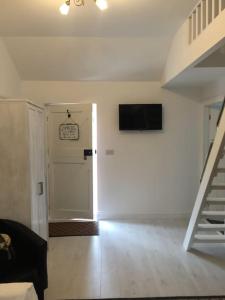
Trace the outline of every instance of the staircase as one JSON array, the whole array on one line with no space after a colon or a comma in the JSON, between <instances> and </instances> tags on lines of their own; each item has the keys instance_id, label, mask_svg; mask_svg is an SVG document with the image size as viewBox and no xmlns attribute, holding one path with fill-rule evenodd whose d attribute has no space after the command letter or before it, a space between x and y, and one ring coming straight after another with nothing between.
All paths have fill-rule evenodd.
<instances>
[{"instance_id":1,"label":"staircase","mask_svg":"<svg viewBox=\"0 0 225 300\"><path fill-rule=\"evenodd\" d=\"M217 124L217 129L215 139L210 148L202 174L200 186L196 200L183 245L186 251L190 250L194 243L225 243L225 222L224 224L225 216L225 182L219 184L215 182L218 175L224 173L225 175L225 168L221 167L220 164L225 155L225 108L224 110L225 102L224 101ZM216 191L221 191L220 193L224 194L224 197L211 196Z\"/></svg>"}]
</instances>

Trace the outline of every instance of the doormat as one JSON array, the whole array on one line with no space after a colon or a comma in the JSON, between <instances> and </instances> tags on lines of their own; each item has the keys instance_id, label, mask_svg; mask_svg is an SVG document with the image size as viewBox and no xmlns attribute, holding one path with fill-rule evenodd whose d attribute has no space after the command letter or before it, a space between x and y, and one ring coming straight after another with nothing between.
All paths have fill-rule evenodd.
<instances>
[{"instance_id":1,"label":"doormat","mask_svg":"<svg viewBox=\"0 0 225 300\"><path fill-rule=\"evenodd\" d=\"M98 222L96 221L71 221L69 222L55 222L49 223L49 236L52 237L77 236L95 236L99 235L99 229Z\"/></svg>"}]
</instances>

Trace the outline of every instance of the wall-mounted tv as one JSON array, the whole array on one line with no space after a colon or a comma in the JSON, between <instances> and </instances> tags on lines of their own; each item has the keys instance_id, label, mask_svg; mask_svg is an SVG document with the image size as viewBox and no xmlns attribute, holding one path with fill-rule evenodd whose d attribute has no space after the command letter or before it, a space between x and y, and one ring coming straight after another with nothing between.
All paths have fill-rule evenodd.
<instances>
[{"instance_id":1,"label":"wall-mounted tv","mask_svg":"<svg viewBox=\"0 0 225 300\"><path fill-rule=\"evenodd\" d=\"M120 104L119 107L119 129L122 130L138 130L142 131L147 130L162 130L162 104Z\"/></svg>"}]
</instances>

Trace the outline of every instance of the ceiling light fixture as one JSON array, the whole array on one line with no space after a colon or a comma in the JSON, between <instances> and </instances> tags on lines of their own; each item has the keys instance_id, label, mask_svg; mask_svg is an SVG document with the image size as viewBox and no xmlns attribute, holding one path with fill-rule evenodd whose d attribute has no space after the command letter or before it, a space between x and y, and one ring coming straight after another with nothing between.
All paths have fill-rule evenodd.
<instances>
[{"instance_id":1,"label":"ceiling light fixture","mask_svg":"<svg viewBox=\"0 0 225 300\"><path fill-rule=\"evenodd\" d=\"M59 9L61 14L64 15L68 15L69 11L70 11L70 7L71 3L72 0L66 0L60 7ZM108 8L108 5L107 0L94 0L94 1L96 5L100 10L104 10ZM85 2L85 0L73 0L74 4L77 6L84 6Z\"/></svg>"},{"instance_id":2,"label":"ceiling light fixture","mask_svg":"<svg viewBox=\"0 0 225 300\"><path fill-rule=\"evenodd\" d=\"M59 9L61 14L64 15L68 15L70 8L70 0L67 1L61 5Z\"/></svg>"},{"instance_id":3,"label":"ceiling light fixture","mask_svg":"<svg viewBox=\"0 0 225 300\"><path fill-rule=\"evenodd\" d=\"M95 0L96 4L100 10L104 10L108 8L108 4L106 0Z\"/></svg>"}]
</instances>

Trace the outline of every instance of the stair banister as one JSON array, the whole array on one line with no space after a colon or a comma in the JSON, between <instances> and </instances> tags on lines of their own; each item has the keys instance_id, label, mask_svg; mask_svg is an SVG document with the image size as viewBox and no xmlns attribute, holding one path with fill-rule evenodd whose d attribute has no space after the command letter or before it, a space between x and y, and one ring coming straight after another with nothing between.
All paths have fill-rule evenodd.
<instances>
[{"instance_id":1,"label":"stair banister","mask_svg":"<svg viewBox=\"0 0 225 300\"><path fill-rule=\"evenodd\" d=\"M201 212L206 202L207 195L210 191L210 187L216 173L217 167L220 159L224 152L225 138L225 111L224 104L221 111L221 115L219 119L216 135L212 149L209 156L207 165L206 165L205 169L200 186L195 204L193 210L188 227L183 245L186 251L190 250L194 240L194 236L196 232L198 226L198 222L201 215Z\"/></svg>"}]
</instances>

